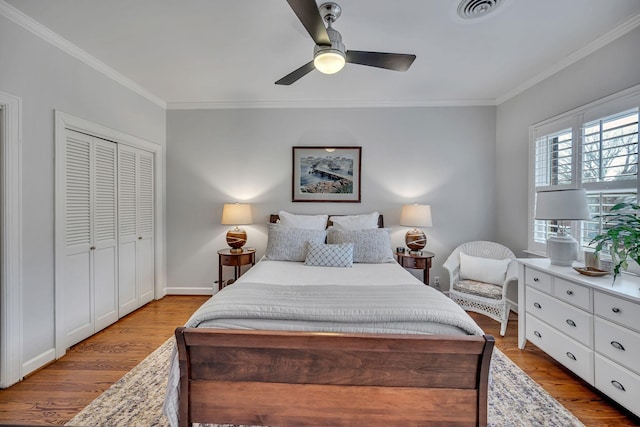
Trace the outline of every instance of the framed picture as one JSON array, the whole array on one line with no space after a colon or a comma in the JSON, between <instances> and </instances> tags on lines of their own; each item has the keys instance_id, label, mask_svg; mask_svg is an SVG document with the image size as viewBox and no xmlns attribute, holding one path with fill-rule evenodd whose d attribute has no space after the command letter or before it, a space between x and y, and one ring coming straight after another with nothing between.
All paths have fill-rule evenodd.
<instances>
[{"instance_id":1,"label":"framed picture","mask_svg":"<svg viewBox=\"0 0 640 427\"><path fill-rule=\"evenodd\" d=\"M293 147L292 202L350 202L359 203L361 199L360 177L361 171L361 147Z\"/></svg>"}]
</instances>

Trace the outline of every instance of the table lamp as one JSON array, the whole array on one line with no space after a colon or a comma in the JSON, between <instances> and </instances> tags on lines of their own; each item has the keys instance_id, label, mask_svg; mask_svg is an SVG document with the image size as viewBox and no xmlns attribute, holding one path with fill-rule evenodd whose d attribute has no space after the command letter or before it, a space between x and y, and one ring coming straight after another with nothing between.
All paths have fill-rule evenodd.
<instances>
[{"instance_id":1,"label":"table lamp","mask_svg":"<svg viewBox=\"0 0 640 427\"><path fill-rule=\"evenodd\" d=\"M591 218L588 207L585 189L569 189L563 190L541 191L537 193L535 213L535 219L542 220L558 220L558 232L553 236L549 236L547 240L547 256L550 260L551 264L562 266L571 266L573 262L578 259L578 242L568 233L566 221L577 220L590 220Z\"/></svg>"},{"instance_id":2,"label":"table lamp","mask_svg":"<svg viewBox=\"0 0 640 427\"><path fill-rule=\"evenodd\" d=\"M234 203L230 204L224 204L221 223L224 225L234 225L235 227L227 232L226 237L227 244L231 247L231 253L240 253L244 250L242 248L246 243L247 239L247 235L245 230L239 228L238 225L248 225L253 223L251 211L251 205L246 203Z\"/></svg>"},{"instance_id":3,"label":"table lamp","mask_svg":"<svg viewBox=\"0 0 640 427\"><path fill-rule=\"evenodd\" d=\"M410 204L403 206L401 213L400 224L403 226L414 227L413 229L408 231L405 236L405 242L410 251L420 253L425 246L427 241L426 235L416 227L432 227L432 219L430 205Z\"/></svg>"}]
</instances>

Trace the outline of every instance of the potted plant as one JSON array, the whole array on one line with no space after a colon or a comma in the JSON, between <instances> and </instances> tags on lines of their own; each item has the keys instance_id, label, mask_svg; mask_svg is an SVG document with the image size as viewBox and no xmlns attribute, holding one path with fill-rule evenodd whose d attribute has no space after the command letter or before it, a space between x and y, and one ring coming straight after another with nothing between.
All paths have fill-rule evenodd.
<instances>
[{"instance_id":1,"label":"potted plant","mask_svg":"<svg viewBox=\"0 0 640 427\"><path fill-rule=\"evenodd\" d=\"M614 279L614 283L621 271L628 268L629 259L633 260L640 264L640 205L631 203L624 202L619 203L612 207L609 213L594 217L604 219L604 232L591 240L591 244L596 244L595 251L596 255L605 248L608 248L612 259Z\"/></svg>"}]
</instances>

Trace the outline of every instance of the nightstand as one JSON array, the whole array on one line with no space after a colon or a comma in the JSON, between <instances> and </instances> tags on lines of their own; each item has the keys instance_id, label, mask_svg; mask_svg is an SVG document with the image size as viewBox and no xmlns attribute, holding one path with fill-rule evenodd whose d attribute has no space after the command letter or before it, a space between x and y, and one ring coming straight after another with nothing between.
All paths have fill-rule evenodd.
<instances>
[{"instance_id":1,"label":"nightstand","mask_svg":"<svg viewBox=\"0 0 640 427\"><path fill-rule=\"evenodd\" d=\"M396 252L395 254L400 265L405 268L412 269L419 269L423 270L423 281L428 287L429 283L429 272L432 263L432 259L435 255L434 253L426 251L422 251L419 253L412 253L408 251L404 252Z\"/></svg>"},{"instance_id":2,"label":"nightstand","mask_svg":"<svg viewBox=\"0 0 640 427\"><path fill-rule=\"evenodd\" d=\"M218 286L220 291L224 287L222 277L223 266L230 266L234 267L234 281L238 279L242 274L241 267L245 265L255 265L255 254L256 250L252 248L243 248L242 252L231 252L231 248L227 248L218 251L219 259L219 273Z\"/></svg>"}]
</instances>

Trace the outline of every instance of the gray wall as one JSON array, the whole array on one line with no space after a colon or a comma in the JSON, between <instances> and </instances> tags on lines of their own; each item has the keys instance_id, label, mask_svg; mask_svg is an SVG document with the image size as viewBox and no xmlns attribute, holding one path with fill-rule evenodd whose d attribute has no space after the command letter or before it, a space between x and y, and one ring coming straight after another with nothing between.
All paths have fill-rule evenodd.
<instances>
[{"instance_id":1,"label":"gray wall","mask_svg":"<svg viewBox=\"0 0 640 427\"><path fill-rule=\"evenodd\" d=\"M248 233L248 246L257 247L259 257L265 252L268 215L283 210L297 213L366 213L377 210L385 216L385 225L392 228L392 245L403 245L405 228L398 225L401 206L406 203L417 202L431 204L434 226L424 230L429 238L426 250L436 253L432 277L439 276L447 289L448 279L441 265L453 248L463 241L492 238L495 234L494 225L495 107L441 108L390 108L203 110L169 110L167 116L167 282L168 293L189 292L210 292L217 275L217 250L226 247L225 234L229 227L220 225L222 207L225 202L246 201L253 204L255 225L245 227ZM292 146L362 146L362 203L291 203Z\"/></svg>"},{"instance_id":2,"label":"gray wall","mask_svg":"<svg viewBox=\"0 0 640 427\"><path fill-rule=\"evenodd\" d=\"M54 110L59 110L165 146L166 118L165 110L127 89L8 20L0 15L0 90L22 98L23 159L22 184L23 269L23 362L36 357L54 348Z\"/></svg>"}]
</instances>

